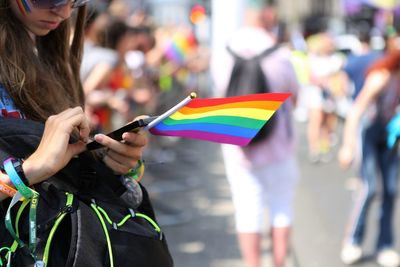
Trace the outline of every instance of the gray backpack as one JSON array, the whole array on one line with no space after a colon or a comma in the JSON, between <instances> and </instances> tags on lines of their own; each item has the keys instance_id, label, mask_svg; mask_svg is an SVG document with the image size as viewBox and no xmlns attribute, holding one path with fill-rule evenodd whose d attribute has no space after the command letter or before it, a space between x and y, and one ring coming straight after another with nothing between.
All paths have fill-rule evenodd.
<instances>
[{"instance_id":1,"label":"gray backpack","mask_svg":"<svg viewBox=\"0 0 400 267\"><path fill-rule=\"evenodd\" d=\"M279 45L275 45L265 50L260 54L250 58L244 58L238 55L228 46L227 51L234 57L234 64L228 86L226 92L226 96L235 96L265 93L270 93L271 91L267 78L261 66L261 61L266 57L271 54L279 48ZM263 140L267 139L271 134L276 123L276 117L273 115L252 140L249 144L249 146L256 144Z\"/></svg>"}]
</instances>

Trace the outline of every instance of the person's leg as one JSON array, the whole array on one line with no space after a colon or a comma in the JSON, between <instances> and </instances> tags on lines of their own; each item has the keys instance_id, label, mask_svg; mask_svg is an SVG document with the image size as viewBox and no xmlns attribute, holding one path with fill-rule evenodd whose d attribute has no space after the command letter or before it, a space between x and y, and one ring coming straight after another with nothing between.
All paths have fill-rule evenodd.
<instances>
[{"instance_id":1,"label":"person's leg","mask_svg":"<svg viewBox=\"0 0 400 267\"><path fill-rule=\"evenodd\" d=\"M334 156L332 151L331 148L332 142L331 144L332 131L331 126L332 128L332 122L336 116L335 114L331 113L323 112L323 116L321 128L320 133L319 152L320 150L320 161L324 163L327 163L333 160Z\"/></svg>"},{"instance_id":2,"label":"person's leg","mask_svg":"<svg viewBox=\"0 0 400 267\"><path fill-rule=\"evenodd\" d=\"M271 224L271 239L274 267L283 267L285 264L289 250L290 235L293 213L293 201L295 190L299 176L297 163L292 157L291 159L276 163L268 168L264 173L265 183L263 183L264 189L267 193L267 197Z\"/></svg>"},{"instance_id":3,"label":"person's leg","mask_svg":"<svg viewBox=\"0 0 400 267\"><path fill-rule=\"evenodd\" d=\"M320 132L322 124L323 119L322 104L322 93L320 88L316 86L310 86L307 88L308 106L308 117L307 134L308 148L309 158L312 163L316 163L319 159L320 137Z\"/></svg>"},{"instance_id":4,"label":"person's leg","mask_svg":"<svg viewBox=\"0 0 400 267\"><path fill-rule=\"evenodd\" d=\"M311 162L315 162L318 161L318 157L320 150L320 139L323 116L322 110L319 108L313 108L309 110L309 117L307 129L308 149L310 160Z\"/></svg>"},{"instance_id":5,"label":"person's leg","mask_svg":"<svg viewBox=\"0 0 400 267\"><path fill-rule=\"evenodd\" d=\"M373 130L369 129L363 132L362 137L362 160L360 168L360 173L362 180L362 186L355 201L353 209L348 223L344 240L344 245L341 254L342 261L347 264L353 264L361 258L362 254L361 245L364 238L366 221L371 201L375 195L376 189L377 161L377 156L376 158L377 151L374 139Z\"/></svg>"},{"instance_id":6,"label":"person's leg","mask_svg":"<svg viewBox=\"0 0 400 267\"><path fill-rule=\"evenodd\" d=\"M394 238L393 229L393 214L395 203L396 196L397 192L397 185L399 170L398 172L399 161L399 157L396 150L389 150L385 144L383 148L379 160L382 176L382 184L383 192L381 210L380 217L380 221L379 234L377 242L377 249L380 250L386 248L392 248L394 243L393 236Z\"/></svg>"},{"instance_id":7,"label":"person's leg","mask_svg":"<svg viewBox=\"0 0 400 267\"><path fill-rule=\"evenodd\" d=\"M289 249L288 245L289 243L290 233L291 227L272 227L271 230L271 238L273 246L273 258L274 266L277 267L283 267L285 263Z\"/></svg>"},{"instance_id":8,"label":"person's leg","mask_svg":"<svg viewBox=\"0 0 400 267\"><path fill-rule=\"evenodd\" d=\"M246 233L242 232L241 234L239 231L238 236L240 249L244 260L245 264L246 267L260 267L261 265L261 234L259 233Z\"/></svg>"},{"instance_id":9,"label":"person's leg","mask_svg":"<svg viewBox=\"0 0 400 267\"><path fill-rule=\"evenodd\" d=\"M400 256L394 247L393 220L393 213L395 204L397 189L398 167L399 158L397 154L397 149L392 151L387 148L386 143L383 143L379 155L379 162L381 170L383 192L380 216L380 220L379 233L376 246L377 250L377 262L380 266L387 267L400 266Z\"/></svg>"},{"instance_id":10,"label":"person's leg","mask_svg":"<svg viewBox=\"0 0 400 267\"><path fill-rule=\"evenodd\" d=\"M322 134L323 137L322 138L326 144L326 149L329 150L335 145L336 140L334 140L334 137L337 125L337 115L334 113L327 113L325 114L324 125L324 130Z\"/></svg>"},{"instance_id":11,"label":"person's leg","mask_svg":"<svg viewBox=\"0 0 400 267\"><path fill-rule=\"evenodd\" d=\"M258 175L252 171L242 166L236 162L234 153L228 148L223 148L223 152L227 177L231 188L232 198L235 209L235 220L238 237L239 245L246 267L261 267L261 235L264 222L264 194L260 185Z\"/></svg>"}]
</instances>

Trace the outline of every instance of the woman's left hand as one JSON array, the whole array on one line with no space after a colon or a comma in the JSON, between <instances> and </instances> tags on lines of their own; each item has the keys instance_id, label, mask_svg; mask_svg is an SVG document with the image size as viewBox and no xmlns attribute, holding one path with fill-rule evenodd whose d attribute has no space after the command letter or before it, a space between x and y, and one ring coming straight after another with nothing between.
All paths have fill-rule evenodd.
<instances>
[{"instance_id":1,"label":"woman's left hand","mask_svg":"<svg viewBox=\"0 0 400 267\"><path fill-rule=\"evenodd\" d=\"M123 142L117 141L103 134L98 134L95 136L95 140L103 145L107 148L105 155L102 161L117 174L124 174L128 173L130 169L134 168L136 165L138 160L142 158L143 149L147 143L147 139L143 132L127 132L122 135L123 139Z\"/></svg>"}]
</instances>

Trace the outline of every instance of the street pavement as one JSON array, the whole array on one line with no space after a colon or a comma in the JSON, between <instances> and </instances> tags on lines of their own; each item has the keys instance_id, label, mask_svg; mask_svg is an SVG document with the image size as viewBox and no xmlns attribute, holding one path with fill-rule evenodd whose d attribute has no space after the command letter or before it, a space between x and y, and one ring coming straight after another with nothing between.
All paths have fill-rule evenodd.
<instances>
[{"instance_id":1,"label":"street pavement","mask_svg":"<svg viewBox=\"0 0 400 267\"><path fill-rule=\"evenodd\" d=\"M146 159L146 175L143 182L149 190L156 212L157 217L166 235L176 267L238 267L243 266L236 238L234 224L234 214L229 187L226 180L219 145L195 140L166 138L162 150L149 149ZM308 162L305 134L305 124L298 123L298 157L302 175L298 188L294 204L295 214L290 258L286 267L344 267L339 258L341 244L354 190L358 185L358 180L354 178L354 170L343 171L338 166L335 153L331 161L327 163L312 164ZM378 209L379 195L373 204L369 215L367 233L364 247L366 256L356 267L376 267L373 251L379 214ZM268 225L266 225L263 246L263 266L271 266L271 251L268 235ZM400 217L397 211L394 225L400 225ZM396 231L396 236L399 241L400 231ZM397 241L396 248L400 251L400 247Z\"/></svg>"}]
</instances>

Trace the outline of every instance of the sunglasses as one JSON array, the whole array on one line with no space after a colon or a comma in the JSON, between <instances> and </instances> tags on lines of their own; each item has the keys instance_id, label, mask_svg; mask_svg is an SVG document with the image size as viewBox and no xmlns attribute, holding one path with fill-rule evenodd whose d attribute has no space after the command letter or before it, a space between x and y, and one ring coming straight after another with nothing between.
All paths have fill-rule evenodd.
<instances>
[{"instance_id":1,"label":"sunglasses","mask_svg":"<svg viewBox=\"0 0 400 267\"><path fill-rule=\"evenodd\" d=\"M50 9L59 7L64 6L68 4L71 4L72 8L77 8L82 6L89 2L90 0L44 0L31 0L32 5L37 8L42 9Z\"/></svg>"}]
</instances>

